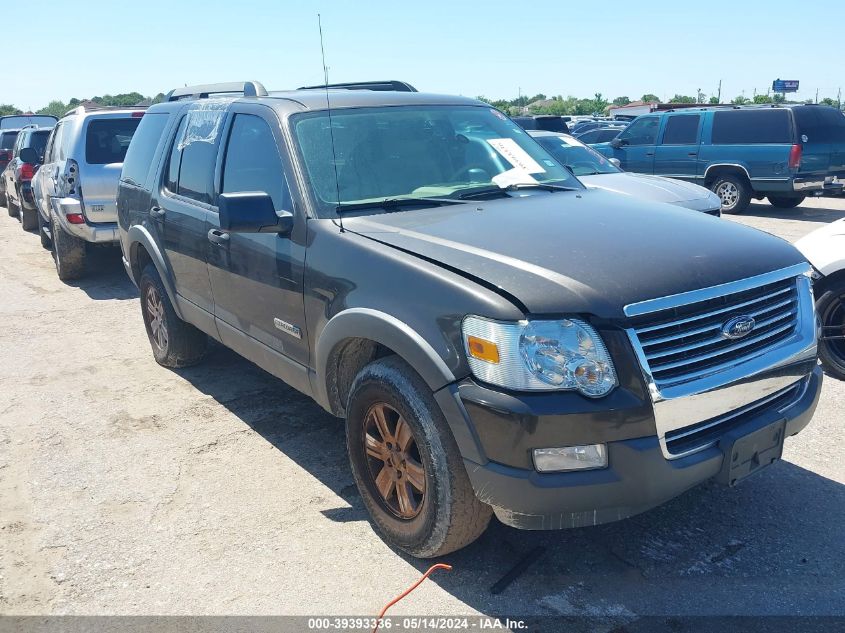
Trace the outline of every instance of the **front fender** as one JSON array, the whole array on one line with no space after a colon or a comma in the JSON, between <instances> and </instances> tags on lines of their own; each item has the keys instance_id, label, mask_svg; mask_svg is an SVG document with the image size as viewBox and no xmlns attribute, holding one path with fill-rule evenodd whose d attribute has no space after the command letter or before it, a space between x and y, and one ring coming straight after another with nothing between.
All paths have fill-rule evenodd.
<instances>
[{"instance_id":1,"label":"front fender","mask_svg":"<svg viewBox=\"0 0 845 633\"><path fill-rule=\"evenodd\" d=\"M814 231L797 241L795 245L808 261L824 276L828 276L845 269L845 219L828 224Z\"/></svg>"},{"instance_id":2,"label":"front fender","mask_svg":"<svg viewBox=\"0 0 845 633\"><path fill-rule=\"evenodd\" d=\"M159 274L174 310L180 319L184 319L176 297L175 287L164 257L157 244L147 229L141 225L134 225L127 231L127 244L126 255L129 265L128 269L136 286L139 285L141 273L141 263L139 259L139 249L142 248L146 251Z\"/></svg>"},{"instance_id":3,"label":"front fender","mask_svg":"<svg viewBox=\"0 0 845 633\"><path fill-rule=\"evenodd\" d=\"M332 354L344 340L355 338L366 338L387 347L400 356L417 371L430 388L435 391L456 380L452 372L430 343L408 325L395 317L377 310L366 308L349 308L339 313L329 320L317 340L314 354L317 385L312 385L317 400L325 405L330 403L328 384L329 375L328 368Z\"/></svg>"}]
</instances>

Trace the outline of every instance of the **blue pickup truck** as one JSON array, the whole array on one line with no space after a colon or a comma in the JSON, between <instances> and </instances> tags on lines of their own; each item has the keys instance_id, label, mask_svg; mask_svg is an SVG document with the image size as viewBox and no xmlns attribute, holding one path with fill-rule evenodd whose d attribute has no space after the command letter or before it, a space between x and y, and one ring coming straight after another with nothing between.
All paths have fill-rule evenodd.
<instances>
[{"instance_id":1,"label":"blue pickup truck","mask_svg":"<svg viewBox=\"0 0 845 633\"><path fill-rule=\"evenodd\" d=\"M775 207L790 208L798 206L806 197L841 192L845 173L845 116L835 108L819 105L798 105L715 107L691 108L639 116L613 141L592 146L608 157L618 159L622 168L628 171L678 178L706 186L721 198L723 213L743 213L752 198L767 198Z\"/></svg>"}]
</instances>

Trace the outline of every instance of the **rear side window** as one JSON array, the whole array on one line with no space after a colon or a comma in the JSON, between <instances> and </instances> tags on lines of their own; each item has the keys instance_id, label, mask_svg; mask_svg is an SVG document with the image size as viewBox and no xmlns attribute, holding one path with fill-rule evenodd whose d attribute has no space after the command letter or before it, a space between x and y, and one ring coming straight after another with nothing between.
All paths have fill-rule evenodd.
<instances>
[{"instance_id":1,"label":"rear side window","mask_svg":"<svg viewBox=\"0 0 845 633\"><path fill-rule=\"evenodd\" d=\"M813 106L801 106L793 109L799 135L807 136L807 142L845 142L845 115L833 108Z\"/></svg>"},{"instance_id":2,"label":"rear side window","mask_svg":"<svg viewBox=\"0 0 845 633\"><path fill-rule=\"evenodd\" d=\"M127 151L123 164L121 179L127 182L143 187L146 181L154 155L169 117L168 113L148 113L143 116L137 128Z\"/></svg>"},{"instance_id":3,"label":"rear side window","mask_svg":"<svg viewBox=\"0 0 845 633\"><path fill-rule=\"evenodd\" d=\"M142 118L104 118L89 121L86 136L86 163L91 164L101 164L122 163L124 159L133 136Z\"/></svg>"},{"instance_id":4,"label":"rear side window","mask_svg":"<svg viewBox=\"0 0 845 633\"><path fill-rule=\"evenodd\" d=\"M237 114L234 119L229 136L223 172L222 192L265 192L271 196L276 210L290 209L290 204L281 161L275 140L269 125L262 118L253 115Z\"/></svg>"},{"instance_id":5,"label":"rear side window","mask_svg":"<svg viewBox=\"0 0 845 633\"><path fill-rule=\"evenodd\" d=\"M197 109L189 111L181 122L172 146L167 174L166 187L172 192L208 204L212 204L213 196L213 179L219 141L219 134L226 111L226 103L203 102Z\"/></svg>"},{"instance_id":6,"label":"rear side window","mask_svg":"<svg viewBox=\"0 0 845 633\"><path fill-rule=\"evenodd\" d=\"M11 150L14 146L19 132L6 132L1 134L0 135L0 149L5 150Z\"/></svg>"},{"instance_id":7,"label":"rear side window","mask_svg":"<svg viewBox=\"0 0 845 633\"><path fill-rule=\"evenodd\" d=\"M677 115L669 117L664 134L662 144L665 145L687 145L696 144L698 139L698 131L700 119L700 115Z\"/></svg>"},{"instance_id":8,"label":"rear side window","mask_svg":"<svg viewBox=\"0 0 845 633\"><path fill-rule=\"evenodd\" d=\"M787 144L792 143L793 136L790 122L789 110L781 108L746 110L738 110L715 112L712 131L712 143L716 145L721 144Z\"/></svg>"}]
</instances>

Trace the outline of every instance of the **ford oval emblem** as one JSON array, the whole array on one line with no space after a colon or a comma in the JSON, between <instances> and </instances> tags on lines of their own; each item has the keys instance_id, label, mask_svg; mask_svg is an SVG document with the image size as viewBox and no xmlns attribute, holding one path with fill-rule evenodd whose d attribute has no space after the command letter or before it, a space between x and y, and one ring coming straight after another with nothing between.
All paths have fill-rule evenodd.
<instances>
[{"instance_id":1,"label":"ford oval emblem","mask_svg":"<svg viewBox=\"0 0 845 633\"><path fill-rule=\"evenodd\" d=\"M730 319L722 325L722 334L725 338L733 340L742 338L748 335L755 327L756 323L753 317L746 315L742 315Z\"/></svg>"}]
</instances>

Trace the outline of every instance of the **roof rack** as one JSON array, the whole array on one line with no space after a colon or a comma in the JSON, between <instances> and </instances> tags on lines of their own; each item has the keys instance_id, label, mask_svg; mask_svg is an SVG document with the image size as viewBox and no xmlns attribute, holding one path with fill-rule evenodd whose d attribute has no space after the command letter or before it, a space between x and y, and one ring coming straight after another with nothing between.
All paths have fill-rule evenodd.
<instances>
[{"instance_id":1,"label":"roof rack","mask_svg":"<svg viewBox=\"0 0 845 633\"><path fill-rule=\"evenodd\" d=\"M263 85L257 81L245 81L243 82L233 82L197 85L174 89L170 91L165 97L164 101L175 101L185 99L202 99L214 94L236 94L247 97L267 96L267 92Z\"/></svg>"},{"instance_id":2,"label":"roof rack","mask_svg":"<svg viewBox=\"0 0 845 633\"><path fill-rule=\"evenodd\" d=\"M354 82L315 85L313 86L301 86L298 90L337 89L358 90L385 91L410 92L417 92L417 88L406 82L395 80L386 80L384 81L376 81Z\"/></svg>"},{"instance_id":3,"label":"roof rack","mask_svg":"<svg viewBox=\"0 0 845 633\"><path fill-rule=\"evenodd\" d=\"M88 112L124 110L136 110L148 108L150 106L144 105L109 106L90 103L86 104L82 104L66 112L64 116L75 114L84 114Z\"/></svg>"}]
</instances>

